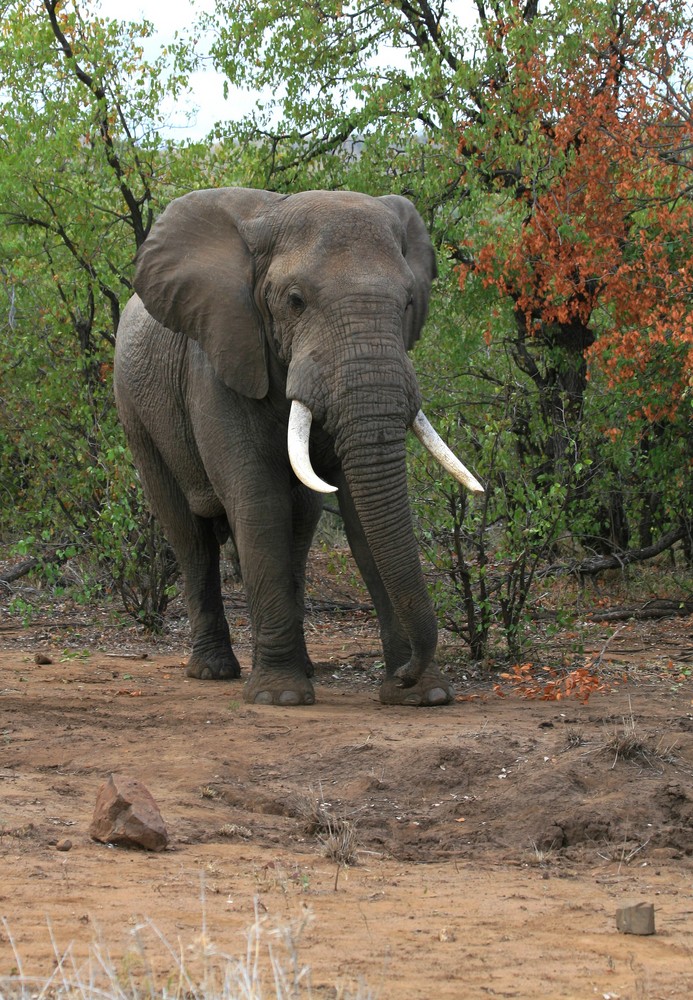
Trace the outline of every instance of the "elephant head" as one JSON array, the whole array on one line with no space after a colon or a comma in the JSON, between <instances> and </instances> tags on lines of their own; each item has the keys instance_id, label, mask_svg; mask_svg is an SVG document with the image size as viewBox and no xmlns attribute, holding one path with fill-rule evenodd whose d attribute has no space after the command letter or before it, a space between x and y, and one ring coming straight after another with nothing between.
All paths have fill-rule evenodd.
<instances>
[{"instance_id":1,"label":"elephant head","mask_svg":"<svg viewBox=\"0 0 693 1000\"><path fill-rule=\"evenodd\" d=\"M264 398L269 388L266 336L273 335L280 356L288 363L293 354L293 339L299 327L298 318L310 304L316 276L323 274L334 282L348 281L370 228L371 258L383 244L382 264L394 254L400 267L401 339L406 351L419 339L427 313L431 283L436 274L435 256L425 226L409 200L392 194L375 200L351 193L313 192L290 196L252 189L230 188L195 191L172 202L139 253L135 287L150 314L166 327L199 341L224 384L252 398ZM289 397L297 404L292 410L288 447L295 473L311 488L330 493L336 488L322 482L309 465L308 442L313 413L291 392L296 376L288 382ZM412 430L444 468L474 493L484 489L441 440L420 410L411 421ZM322 206L333 216L335 210L354 209L351 226L340 216L337 230L324 228ZM371 295L377 296L376 275L368 270L369 261L362 262L360 279ZM334 292L314 289L318 309L334 299ZM333 240L344 244L328 275L327 255L334 257ZM303 357L312 359L317 354L308 338ZM389 275L378 275L381 285L387 286ZM322 344L322 354L329 354L332 344ZM356 230L357 244L346 245ZM289 224L292 217L301 219L299 226Z\"/></svg>"},{"instance_id":2,"label":"elephant head","mask_svg":"<svg viewBox=\"0 0 693 1000\"><path fill-rule=\"evenodd\" d=\"M134 285L149 314L165 327L198 341L220 381L237 394L285 408L289 432L288 451L296 476L313 490L338 489L347 531L381 617L388 666L399 685L413 685L430 665L436 642L435 620L422 575L406 496L405 433L412 428L440 462L470 490L482 491L481 485L450 452L423 415L418 384L407 353L421 334L436 268L433 248L422 220L407 198L396 196L376 198L349 192L306 192L288 196L257 190L232 188L193 192L170 203L140 251Z\"/></svg>"}]
</instances>

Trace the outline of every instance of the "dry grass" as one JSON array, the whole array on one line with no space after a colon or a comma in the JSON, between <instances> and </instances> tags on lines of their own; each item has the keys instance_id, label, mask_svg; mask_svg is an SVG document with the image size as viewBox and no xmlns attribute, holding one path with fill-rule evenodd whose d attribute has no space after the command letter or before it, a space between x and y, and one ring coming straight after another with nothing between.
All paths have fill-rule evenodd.
<instances>
[{"instance_id":1,"label":"dry grass","mask_svg":"<svg viewBox=\"0 0 693 1000\"><path fill-rule=\"evenodd\" d=\"M206 799L215 800L221 797L219 790L210 785L205 785L200 788L200 794L201 798Z\"/></svg>"},{"instance_id":2,"label":"dry grass","mask_svg":"<svg viewBox=\"0 0 693 1000\"><path fill-rule=\"evenodd\" d=\"M231 839L239 838L244 840L251 839L254 834L250 828L234 823L228 823L219 828L218 833L220 836Z\"/></svg>"},{"instance_id":3,"label":"dry grass","mask_svg":"<svg viewBox=\"0 0 693 1000\"><path fill-rule=\"evenodd\" d=\"M582 730L576 729L569 732L566 737L563 752L567 752L568 750L584 746L586 745L587 741Z\"/></svg>"},{"instance_id":4,"label":"dry grass","mask_svg":"<svg viewBox=\"0 0 693 1000\"><path fill-rule=\"evenodd\" d=\"M667 743L661 738L655 743L649 738L639 733L635 718L631 710L630 716L623 718L621 726L617 728L592 750L585 752L613 758L611 768L615 768L619 760L632 762L651 769L660 771L665 764L679 765L680 761L675 753L677 742Z\"/></svg>"},{"instance_id":5,"label":"dry grass","mask_svg":"<svg viewBox=\"0 0 693 1000\"><path fill-rule=\"evenodd\" d=\"M298 804L298 814L303 819L305 832L316 838L321 845L324 855L338 866L334 885L336 890L340 870L356 862L358 844L356 826L352 821L336 813L331 804L324 799L321 788L317 794L311 788L308 793Z\"/></svg>"},{"instance_id":6,"label":"dry grass","mask_svg":"<svg viewBox=\"0 0 693 1000\"><path fill-rule=\"evenodd\" d=\"M48 978L33 976L24 967L7 921L3 918L4 934L13 947L16 971L8 976L0 976L0 1000L312 1000L311 969L300 961L299 948L303 934L313 919L311 911L304 906L295 918L273 927L256 902L254 924L247 930L245 953L237 957L219 951L208 935L205 925L191 946L184 949L179 941L175 948L149 920L133 928L130 948L120 961L115 961L102 941L94 940L87 961L77 961L70 946L61 952L48 925L48 930L55 957L55 969ZM373 994L366 987L337 983L330 994L337 1000L373 1000ZM162 976L154 970L164 964L167 970Z\"/></svg>"}]
</instances>

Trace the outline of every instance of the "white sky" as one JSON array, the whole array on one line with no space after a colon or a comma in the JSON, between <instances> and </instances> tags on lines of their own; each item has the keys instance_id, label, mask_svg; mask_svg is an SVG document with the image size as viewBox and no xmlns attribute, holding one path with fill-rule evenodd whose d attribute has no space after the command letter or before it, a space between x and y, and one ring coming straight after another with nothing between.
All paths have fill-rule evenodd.
<instances>
[{"instance_id":1,"label":"white sky","mask_svg":"<svg viewBox=\"0 0 693 1000\"><path fill-rule=\"evenodd\" d=\"M228 101L223 98L224 77L211 69L194 73L191 77L191 97L183 109L172 102L167 115L173 126L170 134L177 139L191 138L196 139L204 138L218 120L238 120L251 110L257 98L256 94L230 88ZM145 18L156 26L157 33L150 43L152 56L158 53L161 46L172 40L176 31L180 32L187 28L201 11L213 11L215 0L117 0L95 0L104 15L127 21L136 21ZM472 6L469 0L458 0L450 7L457 7L460 13ZM194 111L193 125L185 126L185 110Z\"/></svg>"},{"instance_id":2,"label":"white sky","mask_svg":"<svg viewBox=\"0 0 693 1000\"><path fill-rule=\"evenodd\" d=\"M180 139L188 138L199 139L207 135L217 120L240 118L252 108L255 98L253 94L236 91L225 102L223 94L224 77L211 68L193 73L190 79L191 97L182 107L171 102L167 117L172 122L171 136ZM95 0L103 16L115 17L123 21L138 21L144 19L151 21L156 27L156 35L145 44L145 52L153 57L158 54L162 46L172 41L176 32L182 32L191 25L200 12L214 10L214 0L118 0L115 4L110 0ZM191 125L186 125L186 111L195 112Z\"/></svg>"}]
</instances>

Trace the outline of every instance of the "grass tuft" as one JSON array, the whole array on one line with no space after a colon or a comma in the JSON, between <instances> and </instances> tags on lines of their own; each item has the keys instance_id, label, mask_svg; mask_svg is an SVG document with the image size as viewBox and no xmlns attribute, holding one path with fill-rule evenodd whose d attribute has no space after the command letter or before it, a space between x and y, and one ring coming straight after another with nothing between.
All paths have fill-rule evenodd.
<instances>
[{"instance_id":1,"label":"grass tuft","mask_svg":"<svg viewBox=\"0 0 693 1000\"><path fill-rule=\"evenodd\" d=\"M340 870L354 864L357 858L358 839L355 823L334 811L332 805L324 799L321 788L317 795L311 788L308 793L298 804L298 814L304 821L304 831L318 840L326 857L337 864L337 874L335 880L336 889Z\"/></svg>"},{"instance_id":2,"label":"grass tuft","mask_svg":"<svg viewBox=\"0 0 693 1000\"><path fill-rule=\"evenodd\" d=\"M661 739L654 745L638 733L636 721L631 709L630 717L623 717L623 724L595 748L594 752L600 756L613 757L612 769L616 767L619 760L630 761L655 770L660 770L664 764L678 765L679 761L674 752L677 743L666 744Z\"/></svg>"}]
</instances>

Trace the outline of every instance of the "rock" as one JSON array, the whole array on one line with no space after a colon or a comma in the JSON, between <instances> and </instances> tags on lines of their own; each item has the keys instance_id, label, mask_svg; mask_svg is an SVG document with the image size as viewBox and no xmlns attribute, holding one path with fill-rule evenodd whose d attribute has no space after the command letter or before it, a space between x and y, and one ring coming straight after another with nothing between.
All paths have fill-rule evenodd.
<instances>
[{"instance_id":1,"label":"rock","mask_svg":"<svg viewBox=\"0 0 693 1000\"><path fill-rule=\"evenodd\" d=\"M128 847L139 847L153 851L163 851L168 843L168 834L157 805L147 788L138 781L123 775L112 774L99 790L90 830L91 837L96 840Z\"/></svg>"},{"instance_id":2,"label":"rock","mask_svg":"<svg viewBox=\"0 0 693 1000\"><path fill-rule=\"evenodd\" d=\"M639 903L634 905L625 906L617 909L616 914L616 925L618 931L625 934L650 935L655 933L654 905L649 903Z\"/></svg>"},{"instance_id":3,"label":"rock","mask_svg":"<svg viewBox=\"0 0 693 1000\"><path fill-rule=\"evenodd\" d=\"M62 838L56 842L55 847L57 851L63 852L67 852L71 850L73 845L71 840L67 838Z\"/></svg>"},{"instance_id":4,"label":"rock","mask_svg":"<svg viewBox=\"0 0 693 1000\"><path fill-rule=\"evenodd\" d=\"M52 664L53 660L48 654L37 652L34 657L34 662L38 665L48 665Z\"/></svg>"}]
</instances>

